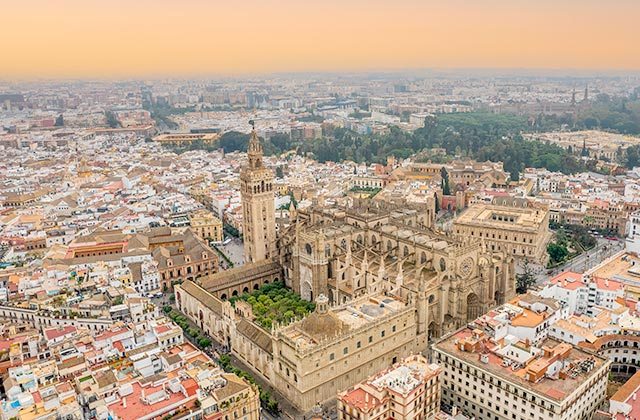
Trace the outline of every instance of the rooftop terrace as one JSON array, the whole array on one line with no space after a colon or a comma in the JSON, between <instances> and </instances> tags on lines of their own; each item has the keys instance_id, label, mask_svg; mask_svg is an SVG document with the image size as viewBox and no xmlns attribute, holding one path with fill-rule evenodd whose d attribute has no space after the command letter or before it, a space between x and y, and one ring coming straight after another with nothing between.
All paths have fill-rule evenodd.
<instances>
[{"instance_id":1,"label":"rooftop terrace","mask_svg":"<svg viewBox=\"0 0 640 420\"><path fill-rule=\"evenodd\" d=\"M594 354L586 352L568 344L547 338L538 349L523 342L513 343L517 348L529 354L523 363L518 363L508 359L501 350L510 344L502 340L495 342L480 331L466 327L447 336L433 346L434 348L477 368L488 372L499 379L505 380L543 396L559 402L565 399L609 361Z\"/></svg>"}]
</instances>

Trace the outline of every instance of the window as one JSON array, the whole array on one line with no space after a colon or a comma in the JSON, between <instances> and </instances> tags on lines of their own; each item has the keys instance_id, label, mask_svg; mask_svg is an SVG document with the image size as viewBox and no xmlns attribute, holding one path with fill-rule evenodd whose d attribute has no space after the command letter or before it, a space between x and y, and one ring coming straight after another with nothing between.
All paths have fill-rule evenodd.
<instances>
[{"instance_id":1,"label":"window","mask_svg":"<svg viewBox=\"0 0 640 420\"><path fill-rule=\"evenodd\" d=\"M329 355L329 360L333 360L335 359L335 355L336 354L332 353Z\"/></svg>"}]
</instances>

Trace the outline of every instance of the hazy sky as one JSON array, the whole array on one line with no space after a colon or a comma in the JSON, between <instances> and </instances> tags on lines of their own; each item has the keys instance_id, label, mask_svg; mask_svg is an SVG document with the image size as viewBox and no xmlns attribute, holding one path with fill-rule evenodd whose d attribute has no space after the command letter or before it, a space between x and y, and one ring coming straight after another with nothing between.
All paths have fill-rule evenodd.
<instances>
[{"instance_id":1,"label":"hazy sky","mask_svg":"<svg viewBox=\"0 0 640 420\"><path fill-rule=\"evenodd\" d=\"M346 71L465 67L516 68L537 68L640 69L640 0L224 0L0 0L0 77L104 77L238 74L283 71Z\"/></svg>"}]
</instances>

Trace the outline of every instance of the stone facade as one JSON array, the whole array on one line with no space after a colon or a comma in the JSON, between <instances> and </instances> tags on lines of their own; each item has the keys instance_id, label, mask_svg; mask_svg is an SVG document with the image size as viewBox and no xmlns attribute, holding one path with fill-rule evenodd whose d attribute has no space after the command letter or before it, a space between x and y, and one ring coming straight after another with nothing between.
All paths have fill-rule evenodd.
<instances>
[{"instance_id":1,"label":"stone facade","mask_svg":"<svg viewBox=\"0 0 640 420\"><path fill-rule=\"evenodd\" d=\"M275 254L276 229L275 222L275 204L273 187L274 181L274 174L270 169L263 166L262 158L263 152L257 134L253 130L248 148L248 165L242 169L240 176L241 184L241 197L243 212L244 257L246 262L256 262L270 258Z\"/></svg>"},{"instance_id":2,"label":"stone facade","mask_svg":"<svg viewBox=\"0 0 640 420\"><path fill-rule=\"evenodd\" d=\"M433 213L431 209L392 205L364 200L346 208L315 207L297 214L297 222L281 234L279 241L280 258L287 284L305 299L312 300L321 293L328 296L331 302L344 303L372 291L392 290L417 305L422 305L417 333L423 342L461 325L492 307L503 302L515 293L513 258L500 252L489 251L479 240L457 239L431 229ZM424 303L419 300L421 286L425 297Z\"/></svg>"},{"instance_id":3,"label":"stone facade","mask_svg":"<svg viewBox=\"0 0 640 420\"><path fill-rule=\"evenodd\" d=\"M399 297L383 293L371 293L341 305L330 305L324 294L318 297L315 312L286 326L276 326L269 332L254 322L252 314L245 309L247 305L237 304L235 308L227 301L222 301L193 282L186 282L176 286L176 306L205 332L231 348L233 354L269 382L294 405L305 412L310 409L318 402L334 398L337 390L343 390L383 369L418 350L416 335L416 311L413 305Z\"/></svg>"},{"instance_id":4,"label":"stone facade","mask_svg":"<svg viewBox=\"0 0 640 420\"><path fill-rule=\"evenodd\" d=\"M191 228L197 236L204 240L211 240L215 242L221 242L223 239L223 225L221 220L208 211L202 209L193 212L189 215L189 219Z\"/></svg>"},{"instance_id":5,"label":"stone facade","mask_svg":"<svg viewBox=\"0 0 640 420\"><path fill-rule=\"evenodd\" d=\"M541 206L534 207L526 199L506 198L494 199L492 204L477 203L471 206L453 222L453 233L460 237L476 239L484 243L489 250L496 252L502 252L517 258L526 258L543 263L547 259L546 246L551 237L551 233L548 228L549 222L549 209Z\"/></svg>"},{"instance_id":6,"label":"stone facade","mask_svg":"<svg viewBox=\"0 0 640 420\"><path fill-rule=\"evenodd\" d=\"M494 306L503 303L515 294L514 258L504 252L490 250L478 239L456 237L433 230L435 214L433 206L381 202L372 200L356 200L344 206L313 205L309 208L292 212L290 225L275 235L274 197L272 172L261 165L262 150L257 137L253 132L249 147L249 164L241 173L243 209L245 221L245 253L248 264L215 275L205 280L187 281L175 287L177 307L209 335L230 347L232 353L269 382L296 407L306 412L318 403L335 397L336 393L386 368L412 353L426 350L428 341L465 324ZM269 332L255 322L251 309L239 302L233 307L227 298L254 290L260 285L281 279L303 298L317 303L315 312L286 326L275 325Z\"/></svg>"},{"instance_id":7,"label":"stone facade","mask_svg":"<svg viewBox=\"0 0 640 420\"><path fill-rule=\"evenodd\" d=\"M515 294L513 258L502 253L488 251L479 241L462 241L427 228L432 212L365 200L347 208L318 207L296 213L296 220L278 237L278 261L249 264L220 273L197 284L190 281L176 287L176 303L179 309L217 340L228 345L236 356L269 382L295 406L306 411L317 403L335 397L336 390L343 390L415 352L426 350L428 341L462 325ZM253 321L253 314L242 304L232 307L226 298L250 291L265 283L282 279L305 299L318 301L317 312L286 326L276 326L269 332Z\"/></svg>"}]
</instances>

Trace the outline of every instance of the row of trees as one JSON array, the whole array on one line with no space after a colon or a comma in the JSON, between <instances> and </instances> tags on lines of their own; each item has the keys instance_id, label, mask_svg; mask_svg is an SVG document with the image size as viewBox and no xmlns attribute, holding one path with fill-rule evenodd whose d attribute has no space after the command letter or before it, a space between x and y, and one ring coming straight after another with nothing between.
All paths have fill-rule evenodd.
<instances>
[{"instance_id":1,"label":"row of trees","mask_svg":"<svg viewBox=\"0 0 640 420\"><path fill-rule=\"evenodd\" d=\"M265 390L261 385L256 383L255 379L248 373L232 365L230 355L224 354L220 356L218 363L227 372L233 373L239 377L244 379L258 388L259 392L259 396L262 406L269 411L275 414L279 413L279 406L278 402L269 391Z\"/></svg>"},{"instance_id":2,"label":"row of trees","mask_svg":"<svg viewBox=\"0 0 640 420\"><path fill-rule=\"evenodd\" d=\"M276 399L266 390L261 387L250 374L236 367L232 366L230 356L223 354L218 361L223 370L236 374L237 376L246 380L258 388L260 400L262 404L265 408L273 413L279 413L279 405ZM170 306L165 306L162 311L179 326L182 328L184 333L190 338L192 342L196 343L200 348L205 349L211 346L211 340L202 333L198 328L189 325L187 318L175 310Z\"/></svg>"},{"instance_id":3,"label":"row of trees","mask_svg":"<svg viewBox=\"0 0 640 420\"><path fill-rule=\"evenodd\" d=\"M175 310L170 306L163 307L163 312L182 329L185 334L190 338L192 342L197 344L201 349L205 349L212 345L211 341L204 333L194 326L190 326L188 321L186 317Z\"/></svg>"},{"instance_id":4,"label":"row of trees","mask_svg":"<svg viewBox=\"0 0 640 420\"><path fill-rule=\"evenodd\" d=\"M574 172L583 168L577 159L558 146L537 142L530 142L522 139L520 132L532 128L525 117L510 115L476 112L461 114L448 114L427 118L425 126L411 133L393 126L387 135L364 135L342 128L334 128L322 138L311 141L292 140L289 135L276 135L263 142L266 155L277 154L294 149L300 154L312 154L319 162L351 160L358 162L385 162L388 155L405 158L425 148L443 147L449 155L461 155L483 160L504 161L506 170L517 175L524 167L544 167L555 171ZM248 134L233 131L223 134L217 145L205 145L193 144L182 149L201 148L209 149L222 148L225 152L246 151L249 139Z\"/></svg>"}]
</instances>

